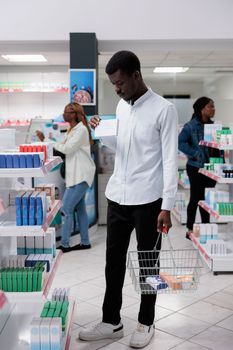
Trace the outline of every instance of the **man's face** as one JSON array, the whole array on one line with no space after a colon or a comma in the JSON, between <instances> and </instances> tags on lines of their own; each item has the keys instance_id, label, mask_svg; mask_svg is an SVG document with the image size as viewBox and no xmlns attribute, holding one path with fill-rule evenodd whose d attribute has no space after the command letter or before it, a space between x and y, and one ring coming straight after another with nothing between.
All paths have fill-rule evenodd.
<instances>
[{"instance_id":1,"label":"man's face","mask_svg":"<svg viewBox=\"0 0 233 350\"><path fill-rule=\"evenodd\" d=\"M116 92L118 96L128 102L128 101L132 100L133 102L136 98L139 85L139 79L140 75L137 71L133 73L129 76L124 72L120 70L117 70L116 72L110 75L108 75L109 79L114 86Z\"/></svg>"}]
</instances>

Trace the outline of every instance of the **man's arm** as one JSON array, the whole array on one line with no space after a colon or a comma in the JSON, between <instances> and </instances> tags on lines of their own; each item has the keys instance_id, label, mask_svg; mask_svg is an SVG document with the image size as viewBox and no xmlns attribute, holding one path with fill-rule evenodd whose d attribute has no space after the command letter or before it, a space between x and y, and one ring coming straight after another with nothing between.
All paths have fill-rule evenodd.
<instances>
[{"instance_id":1,"label":"man's arm","mask_svg":"<svg viewBox=\"0 0 233 350\"><path fill-rule=\"evenodd\" d=\"M163 190L163 199L162 203L161 212L159 215L157 225L158 231L168 231L172 225L170 212L173 207L175 202L175 198L177 190L177 185L178 181L177 174L178 169L177 164L178 142L178 118L176 110L174 106L171 104L161 117L161 125L160 134L162 150L163 176L164 185Z\"/></svg>"}]
</instances>

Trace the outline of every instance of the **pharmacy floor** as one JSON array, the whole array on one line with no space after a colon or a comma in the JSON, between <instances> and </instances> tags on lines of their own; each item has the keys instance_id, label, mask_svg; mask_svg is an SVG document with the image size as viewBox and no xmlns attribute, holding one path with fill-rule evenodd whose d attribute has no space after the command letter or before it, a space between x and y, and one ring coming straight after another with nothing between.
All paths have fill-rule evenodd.
<instances>
[{"instance_id":1,"label":"pharmacy floor","mask_svg":"<svg viewBox=\"0 0 233 350\"><path fill-rule=\"evenodd\" d=\"M202 350L206 349L221 350L233 349L233 274L213 276L211 272L204 271L201 277L199 287L195 293L171 294L160 294L157 299L155 327L155 336L150 344L144 350L166 350L170 349L183 350ZM91 238L92 246L91 250L71 252L64 254L52 287L70 287L72 297L76 298L76 308L70 350L93 350L97 349L116 350L124 350L129 349L128 345L130 337L137 323L137 317L139 298L138 294L134 291L130 278L127 273L123 294L122 320L124 325L125 337L117 341L105 340L90 342L85 342L77 339L81 327L96 323L101 320L101 309L104 292L105 239L106 235L106 226L100 226L95 229L91 228ZM170 235L173 247L177 249L192 247L191 242L184 238L186 228L173 221L174 226ZM135 250L135 242L134 233L132 236L130 249Z\"/></svg>"}]
</instances>

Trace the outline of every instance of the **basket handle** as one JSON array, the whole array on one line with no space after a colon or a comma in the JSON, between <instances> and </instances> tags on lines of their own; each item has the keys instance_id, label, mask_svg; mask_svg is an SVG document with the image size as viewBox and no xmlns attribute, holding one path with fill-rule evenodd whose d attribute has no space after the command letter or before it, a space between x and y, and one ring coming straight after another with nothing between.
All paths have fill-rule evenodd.
<instances>
[{"instance_id":1,"label":"basket handle","mask_svg":"<svg viewBox=\"0 0 233 350\"><path fill-rule=\"evenodd\" d=\"M159 254L158 258L159 260L160 253L162 249L163 239L164 237L167 241L169 246L169 250L171 255L171 258L173 262L174 267L176 267L175 259L174 258L173 254L174 250L172 246L170 238L168 234L168 231L166 227L165 228L164 226L163 231L159 231L159 232L154 249L154 250L158 250L155 248L157 248L158 242L161 237L161 245Z\"/></svg>"}]
</instances>

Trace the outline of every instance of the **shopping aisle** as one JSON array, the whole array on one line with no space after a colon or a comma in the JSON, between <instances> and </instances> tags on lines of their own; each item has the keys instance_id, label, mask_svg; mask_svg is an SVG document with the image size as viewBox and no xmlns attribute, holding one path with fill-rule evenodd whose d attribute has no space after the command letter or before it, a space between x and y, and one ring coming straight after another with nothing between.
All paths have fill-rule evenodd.
<instances>
[{"instance_id":1,"label":"shopping aisle","mask_svg":"<svg viewBox=\"0 0 233 350\"><path fill-rule=\"evenodd\" d=\"M170 349L183 350L202 350L206 349L221 350L228 350L232 348L233 340L233 274L215 276L211 273L205 271L201 278L198 291L194 293L178 294L159 294L156 310L155 336L150 344L143 349L150 350L166 350ZM54 281L53 287L62 286L71 288L71 295L76 298L77 303L70 350L93 350L97 349L116 350L124 350L129 349L128 345L130 337L137 323L138 302L139 296L134 290L128 273L125 282L122 315L122 320L124 325L125 337L115 342L108 340L102 340L94 342L84 342L77 339L80 327L101 321L101 309L104 291L105 238L106 234L106 227L100 226L96 231L92 230L91 237L92 249L84 251L78 251L64 254L57 274ZM174 248L180 249L192 247L191 242L184 238L186 228L173 221L174 226L170 236ZM133 234L130 249L135 250L135 240Z\"/></svg>"}]
</instances>

